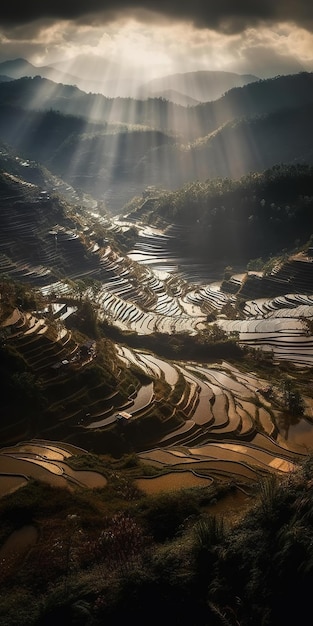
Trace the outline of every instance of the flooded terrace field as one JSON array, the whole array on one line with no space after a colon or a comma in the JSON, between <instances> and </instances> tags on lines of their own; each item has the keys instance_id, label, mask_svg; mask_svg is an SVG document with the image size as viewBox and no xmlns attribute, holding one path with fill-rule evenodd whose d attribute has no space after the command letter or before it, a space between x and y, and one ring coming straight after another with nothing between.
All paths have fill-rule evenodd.
<instances>
[{"instance_id":1,"label":"flooded terrace field","mask_svg":"<svg viewBox=\"0 0 313 626\"><path fill-rule=\"evenodd\" d=\"M70 444L41 440L36 440L28 442L22 442L14 446L2 448L0 452L0 493L3 495L23 486L32 478L48 483L54 486L72 490L76 488L95 488L104 487L107 483L106 478L98 472L73 470L67 463L71 456L76 455L86 454L86 451Z\"/></svg>"},{"instance_id":2,"label":"flooded terrace field","mask_svg":"<svg viewBox=\"0 0 313 626\"><path fill-rule=\"evenodd\" d=\"M143 420L153 418L162 422L162 428L149 432L139 451L143 461L170 471L179 472L181 481L187 463L189 472L213 481L214 477L237 476L238 480L254 480L268 473L290 471L295 463L313 447L311 396L304 397L305 411L297 420L289 418L279 402L280 392L274 388L272 398L265 395L268 382L229 363L167 361L143 349L133 349L123 344L115 347L121 366L141 372L147 380L130 391L126 399L113 390L98 402L90 402L81 420L80 410L68 415L68 424L80 441L92 435L99 437L115 426L121 413L128 412L130 423L136 421L139 429ZM85 293L96 302L99 318L125 331L134 331L140 336L161 333L167 336L183 333L193 336L216 325L248 348L271 352L276 361L288 360L299 366L312 366L312 335L303 318L312 319L313 297L309 294L287 294L266 298L246 299L239 311L236 293L224 290L220 272L191 260L181 259L175 252L174 240L180 233L163 232L148 228L142 228L138 244L127 257L110 245L95 249L101 271L97 294ZM31 475L46 477L56 484L71 485L85 482L88 477L68 469L65 458L58 458L58 451L49 449L45 455L32 450L3 455L3 473L10 477L12 490ZM37 338L48 332L48 322L33 317L23 321L25 329L19 340L33 357L37 368L42 362ZM69 295L70 286L61 281L42 289L42 293L57 292L59 300ZM232 278L232 289L239 290L246 276L237 269ZM60 330L58 341L63 343L72 341L70 333ZM127 425L122 435L127 438ZM77 347L70 348L74 355Z\"/></svg>"},{"instance_id":3,"label":"flooded terrace field","mask_svg":"<svg viewBox=\"0 0 313 626\"><path fill-rule=\"evenodd\" d=\"M163 231L143 225L139 230L139 237L134 248L127 256L139 263L150 267L157 272L176 275L187 282L198 284L213 282L220 279L222 267L215 268L194 258L186 260L186 257L176 253L179 247L177 244L180 240L180 233L179 229L173 227L167 229L165 233ZM116 222L122 224L130 224L126 221L117 219Z\"/></svg>"}]
</instances>

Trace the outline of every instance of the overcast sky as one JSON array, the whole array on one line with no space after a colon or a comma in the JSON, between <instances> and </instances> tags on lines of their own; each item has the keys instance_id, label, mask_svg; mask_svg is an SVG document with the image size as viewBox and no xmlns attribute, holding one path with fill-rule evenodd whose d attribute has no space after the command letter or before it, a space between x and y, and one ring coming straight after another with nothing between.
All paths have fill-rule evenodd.
<instances>
[{"instance_id":1,"label":"overcast sky","mask_svg":"<svg viewBox=\"0 0 313 626\"><path fill-rule=\"evenodd\" d=\"M112 78L116 71L130 77L140 72L144 78L199 69L235 71L241 73L251 73L261 77L272 76L306 70L313 71L313 0L78 0L31 0L22 4L17 0L2 3L0 10L0 61L22 57L37 65L62 63L68 71L85 73L89 78L99 78L105 60L106 68L112 68ZM74 62L78 56L81 62Z\"/></svg>"}]
</instances>

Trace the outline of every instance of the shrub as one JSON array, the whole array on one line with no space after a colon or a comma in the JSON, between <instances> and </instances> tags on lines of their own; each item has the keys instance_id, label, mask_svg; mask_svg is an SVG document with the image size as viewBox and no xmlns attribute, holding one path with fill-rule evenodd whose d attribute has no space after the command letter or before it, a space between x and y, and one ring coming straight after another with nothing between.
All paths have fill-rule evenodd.
<instances>
[{"instance_id":1,"label":"shrub","mask_svg":"<svg viewBox=\"0 0 313 626\"><path fill-rule=\"evenodd\" d=\"M146 525L148 531L157 542L162 542L168 539L172 539L178 532L182 530L183 524L192 516L198 513L197 498L193 496L189 490L182 490L176 493L164 494L151 498L141 506L141 514L143 521Z\"/></svg>"}]
</instances>

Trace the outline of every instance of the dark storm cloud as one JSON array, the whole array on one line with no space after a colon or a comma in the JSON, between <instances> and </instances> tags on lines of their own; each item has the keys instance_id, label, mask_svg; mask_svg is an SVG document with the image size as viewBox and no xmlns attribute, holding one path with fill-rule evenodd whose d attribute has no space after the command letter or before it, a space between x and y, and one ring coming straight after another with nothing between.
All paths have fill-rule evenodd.
<instances>
[{"instance_id":1,"label":"dark storm cloud","mask_svg":"<svg viewBox=\"0 0 313 626\"><path fill-rule=\"evenodd\" d=\"M0 10L0 23L9 27L22 25L38 20L51 19L67 19L82 22L91 23L108 21L122 12L134 12L139 16L141 10L145 10L157 12L172 18L192 20L199 27L206 27L227 33L239 32L250 26L263 22L280 22L291 21L313 31L313 0L32 0L22 3L17 0L2 3Z\"/></svg>"}]
</instances>

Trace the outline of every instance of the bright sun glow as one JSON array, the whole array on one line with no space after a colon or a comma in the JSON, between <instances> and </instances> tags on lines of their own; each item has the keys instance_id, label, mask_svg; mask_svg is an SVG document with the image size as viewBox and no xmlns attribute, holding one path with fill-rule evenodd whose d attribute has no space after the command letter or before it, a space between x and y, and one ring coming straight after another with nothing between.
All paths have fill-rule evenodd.
<instances>
[{"instance_id":1,"label":"bright sun glow","mask_svg":"<svg viewBox=\"0 0 313 626\"><path fill-rule=\"evenodd\" d=\"M32 42L28 59L35 64L42 65L62 63L64 71L93 80L102 80L103 74L127 78L134 81L135 77L141 81L172 73L199 70L219 70L258 74L261 77L301 70L313 70L313 35L307 31L289 24L258 29L250 28L240 33L228 35L207 29L197 29L190 23L148 22L144 23L131 18L99 26L79 25L64 21L57 24L45 25Z\"/></svg>"},{"instance_id":2,"label":"bright sun glow","mask_svg":"<svg viewBox=\"0 0 313 626\"><path fill-rule=\"evenodd\" d=\"M64 166L73 185L81 177L88 183L89 169L100 163L98 178L91 180L103 190L115 184L117 171L128 172L135 150L140 156L134 174L139 181L152 172L151 184L155 183L153 175L158 173L169 188L174 184L171 179L172 141L178 143L175 186L192 176L197 179L205 177L206 167L201 156L201 147L192 144L201 137L204 150L211 132L216 131L225 120L204 128L202 133L200 120L188 110L200 102L213 101L224 93L205 92L199 74L193 84L192 73L199 71L231 72L251 75L248 82L267 77L313 70L313 34L302 26L290 22L256 21L252 19L240 29L220 30L209 22L195 26L196 21L183 21L181 16L176 19L151 13L134 10L104 19L87 16L75 19L43 18L31 23L18 23L10 29L0 28L1 51L7 60L22 57L37 66L49 66L48 75L50 81L37 90L30 108L43 109L58 105L58 83L74 85L91 96L82 114L87 123L81 134L81 142L72 146L71 158ZM258 147L248 132L238 143L235 135L228 138L225 146L222 138L214 156L224 174L239 178L244 172L246 151L252 154L258 164ZM32 118L27 113L15 131L20 137L27 133ZM177 107L158 104L160 118L156 117L151 98L173 102ZM146 133L146 151L140 152L139 128ZM95 122L103 124L103 128L94 130L91 126ZM130 185L126 174L125 186ZM168 133L168 138L164 139L162 133ZM121 98L128 98L127 102L121 102ZM211 168L218 168L214 161ZM108 103L103 95L112 100ZM77 115L75 108L70 113ZM144 105L137 101L149 102Z\"/></svg>"}]
</instances>

